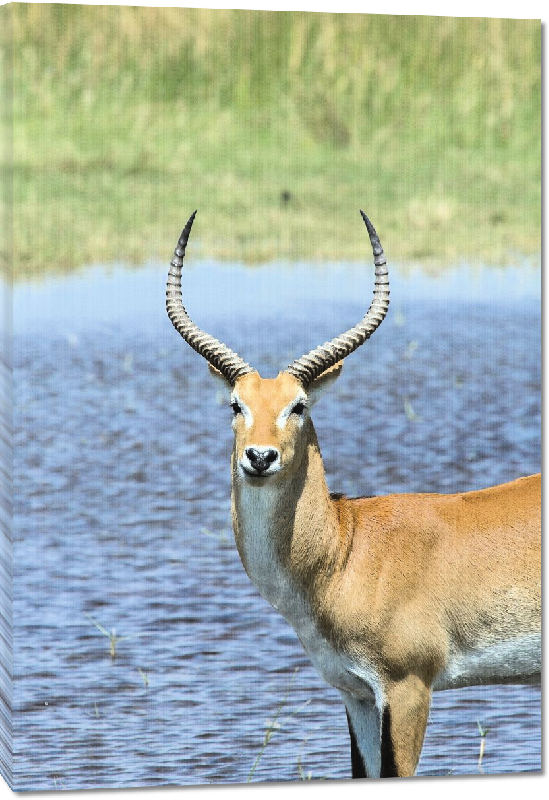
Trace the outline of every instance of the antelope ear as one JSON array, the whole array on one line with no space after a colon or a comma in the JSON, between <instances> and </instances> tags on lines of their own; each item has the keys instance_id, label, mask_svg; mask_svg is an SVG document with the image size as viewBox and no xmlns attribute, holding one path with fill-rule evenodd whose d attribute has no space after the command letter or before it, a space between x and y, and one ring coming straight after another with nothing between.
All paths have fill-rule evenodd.
<instances>
[{"instance_id":1,"label":"antelope ear","mask_svg":"<svg viewBox=\"0 0 549 800\"><path fill-rule=\"evenodd\" d=\"M214 378L218 385L218 390L221 390L225 393L231 393L232 387L230 383L221 372L209 363L208 362L208 366L210 373L210 375Z\"/></svg>"},{"instance_id":2,"label":"antelope ear","mask_svg":"<svg viewBox=\"0 0 549 800\"><path fill-rule=\"evenodd\" d=\"M342 360L328 369L315 379L309 387L307 391L309 399L310 405L314 405L326 389L333 385L340 375L343 367L343 362Z\"/></svg>"}]
</instances>

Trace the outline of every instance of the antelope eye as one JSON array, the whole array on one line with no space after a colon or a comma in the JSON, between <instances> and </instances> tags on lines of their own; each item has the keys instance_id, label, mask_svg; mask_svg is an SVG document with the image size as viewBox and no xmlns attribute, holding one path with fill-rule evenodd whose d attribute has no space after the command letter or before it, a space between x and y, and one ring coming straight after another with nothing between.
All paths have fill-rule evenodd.
<instances>
[{"instance_id":1,"label":"antelope eye","mask_svg":"<svg viewBox=\"0 0 549 800\"><path fill-rule=\"evenodd\" d=\"M236 401L231 404L231 407L235 415L236 415L243 412L239 404Z\"/></svg>"},{"instance_id":2,"label":"antelope eye","mask_svg":"<svg viewBox=\"0 0 549 800\"><path fill-rule=\"evenodd\" d=\"M292 408L292 412L290 412L299 416L303 415L305 408L305 404L301 402L299 402Z\"/></svg>"}]
</instances>

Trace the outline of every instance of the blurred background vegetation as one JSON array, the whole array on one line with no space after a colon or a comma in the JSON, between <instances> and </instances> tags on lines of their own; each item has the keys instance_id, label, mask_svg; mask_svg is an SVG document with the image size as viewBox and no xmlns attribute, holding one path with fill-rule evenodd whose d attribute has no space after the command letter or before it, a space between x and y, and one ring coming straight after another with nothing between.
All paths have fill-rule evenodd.
<instances>
[{"instance_id":1,"label":"blurred background vegetation","mask_svg":"<svg viewBox=\"0 0 549 800\"><path fill-rule=\"evenodd\" d=\"M358 209L364 207L377 227L390 260L439 266L466 261L500 264L539 261L541 232L541 27L539 21L518 20L131 7L13 4L0 8L3 44L13 43L14 274L70 270L86 263L168 261L183 223L195 207L200 211L193 235L193 255L255 263L275 259L364 259L368 251Z\"/></svg>"}]
</instances>

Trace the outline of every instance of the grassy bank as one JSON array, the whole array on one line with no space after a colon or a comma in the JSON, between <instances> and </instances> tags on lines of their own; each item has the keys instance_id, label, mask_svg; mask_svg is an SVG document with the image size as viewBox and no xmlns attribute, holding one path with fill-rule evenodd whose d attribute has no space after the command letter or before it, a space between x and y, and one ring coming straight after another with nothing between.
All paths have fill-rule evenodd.
<instances>
[{"instance_id":1,"label":"grassy bank","mask_svg":"<svg viewBox=\"0 0 549 800\"><path fill-rule=\"evenodd\" d=\"M539 257L541 228L540 198L541 42L539 22L442 18L19 4L0 8L2 15L13 14L14 66L14 258L16 274L72 269L82 264L115 261L138 263L151 258L168 259L183 222L196 206L199 210L193 254L254 263L272 259L363 259L367 250L358 210L362 206L376 224L390 258L440 265L467 259L500 264Z\"/></svg>"}]
</instances>

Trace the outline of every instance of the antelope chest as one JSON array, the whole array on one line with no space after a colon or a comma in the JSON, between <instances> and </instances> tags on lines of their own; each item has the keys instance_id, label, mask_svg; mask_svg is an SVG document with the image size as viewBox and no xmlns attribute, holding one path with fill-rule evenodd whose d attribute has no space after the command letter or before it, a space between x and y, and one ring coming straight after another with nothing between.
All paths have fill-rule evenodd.
<instances>
[{"instance_id":1,"label":"antelope chest","mask_svg":"<svg viewBox=\"0 0 549 800\"><path fill-rule=\"evenodd\" d=\"M325 681L337 689L362 699L377 700L381 698L382 692L380 679L372 665L364 661L358 663L343 652L339 652L319 630L311 604L303 591L296 583L280 556L276 534L277 510L277 495L268 486L256 487L246 487L238 504L238 523L235 519L235 533L238 547L246 572L263 597L281 614L294 629L317 671Z\"/></svg>"}]
</instances>

